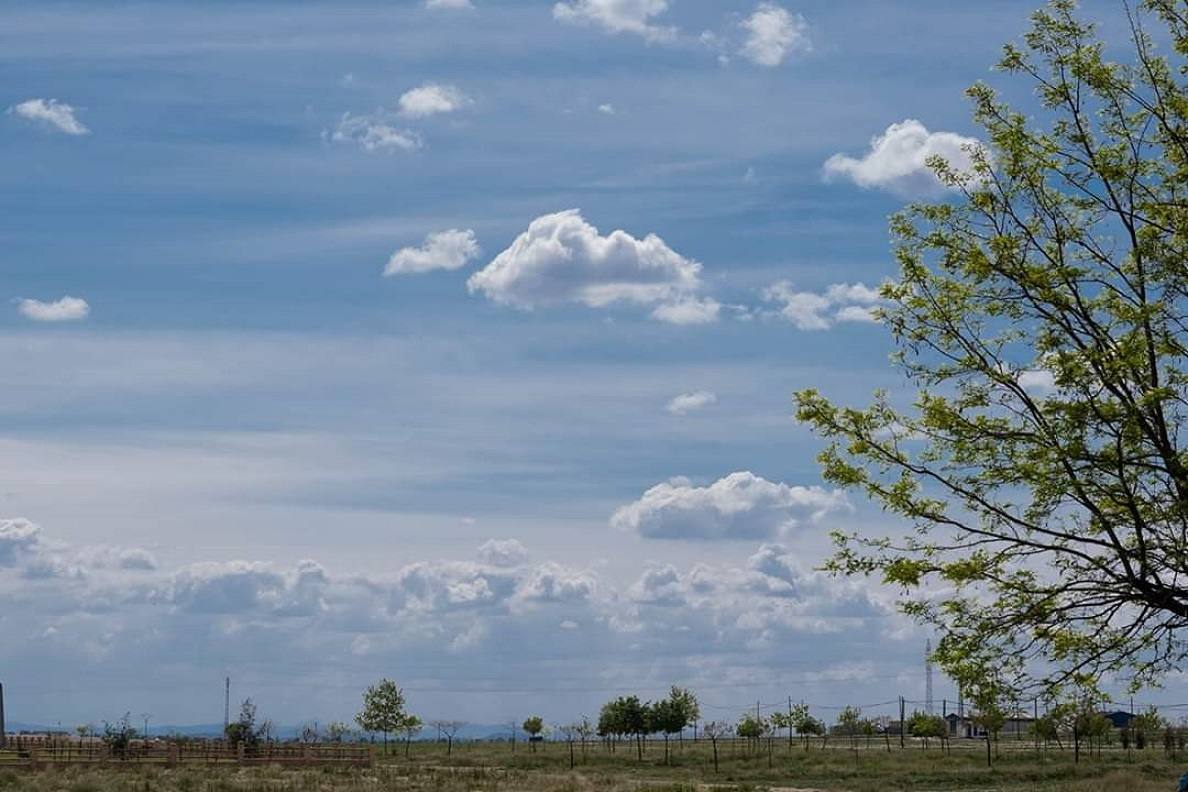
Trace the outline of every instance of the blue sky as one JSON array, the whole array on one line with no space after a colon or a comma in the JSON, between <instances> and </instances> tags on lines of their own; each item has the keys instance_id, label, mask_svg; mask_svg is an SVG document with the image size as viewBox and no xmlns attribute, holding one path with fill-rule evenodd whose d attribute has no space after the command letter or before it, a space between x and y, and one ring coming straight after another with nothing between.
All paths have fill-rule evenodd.
<instances>
[{"instance_id":1,"label":"blue sky","mask_svg":"<svg viewBox=\"0 0 1188 792\"><path fill-rule=\"evenodd\" d=\"M817 575L831 528L883 525L877 510L823 488L814 461L818 443L790 418L790 392L807 386L859 403L876 387L897 388L885 332L867 319L872 287L893 275L885 218L910 198L940 195L919 164L924 152L953 154L977 135L961 91L990 73L1001 44L1019 35L1036 0L985 3L636 0L390 2L4 3L0 16L0 320L0 592L22 606L0 612L0 670L18 719L82 723L147 710L173 722L218 720L224 673L277 721L350 716L360 687L384 673L401 681L422 713L491 722L538 710L551 721L591 712L611 694L690 683L725 712L757 698L843 704L923 695L922 633L893 613L894 592Z\"/></svg>"}]
</instances>

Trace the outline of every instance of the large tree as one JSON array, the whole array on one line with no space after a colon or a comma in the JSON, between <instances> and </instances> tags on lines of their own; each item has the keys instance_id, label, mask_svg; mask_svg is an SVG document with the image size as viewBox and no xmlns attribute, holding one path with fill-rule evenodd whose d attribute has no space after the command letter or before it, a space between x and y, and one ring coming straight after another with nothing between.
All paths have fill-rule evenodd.
<instances>
[{"instance_id":1,"label":"large tree","mask_svg":"<svg viewBox=\"0 0 1188 792\"><path fill-rule=\"evenodd\" d=\"M898 347L893 359L918 394L910 407L893 394L879 393L867 409L839 408L811 389L797 394L797 415L830 441L822 457L825 476L840 485L861 489L910 525L901 531L839 535L833 570L877 575L906 591L905 610L943 632L935 658L967 691L986 686L1006 697L1028 688L1093 687L1109 676L1140 686L1154 682L1186 657L1180 630L1188 623L1188 449L1180 447L1188 437L1188 81L1188 10L1182 0L1147 0L1129 18L1132 44L1122 62L1110 62L1094 30L1067 0L1038 11L1021 44L1006 48L1000 69L1033 85L1040 105L1029 115L1014 111L986 84L969 90L986 145L970 151L974 166L962 172L939 160L931 163L951 194L949 201L911 206L892 220L900 277L882 289L886 304L878 313Z\"/></svg>"}]
</instances>

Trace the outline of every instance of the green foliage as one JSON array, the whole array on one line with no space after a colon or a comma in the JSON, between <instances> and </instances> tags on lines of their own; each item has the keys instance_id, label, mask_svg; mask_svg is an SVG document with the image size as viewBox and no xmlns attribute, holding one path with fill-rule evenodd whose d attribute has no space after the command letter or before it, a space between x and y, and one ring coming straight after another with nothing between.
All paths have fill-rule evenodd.
<instances>
[{"instance_id":1,"label":"green foliage","mask_svg":"<svg viewBox=\"0 0 1188 792\"><path fill-rule=\"evenodd\" d=\"M948 727L946 721L941 716L924 712L916 711L908 719L906 725L907 730L912 736L920 738L926 741L933 738L942 739L948 735Z\"/></svg>"},{"instance_id":2,"label":"green foliage","mask_svg":"<svg viewBox=\"0 0 1188 792\"><path fill-rule=\"evenodd\" d=\"M116 758L125 759L129 758L131 743L139 736L136 730L131 724L131 713L126 713L114 723L104 722L102 740L106 744L111 755Z\"/></svg>"},{"instance_id":3,"label":"green foliage","mask_svg":"<svg viewBox=\"0 0 1188 792\"><path fill-rule=\"evenodd\" d=\"M1188 182L1188 17L1179 1L1149 0L1138 14L1127 62L1108 62L1092 25L1078 18L1074 2L1059 0L1036 12L1021 45L1006 47L999 68L1034 87L1044 111L1027 115L1014 111L983 83L968 90L985 144L971 149L972 169L962 173L939 159L930 163L953 200L911 206L891 220L900 277L883 286L879 316L898 348L892 360L918 392L910 409L879 392L867 409L840 408L812 389L797 393L797 415L830 443L820 458L827 480L861 490L914 529L888 537L842 533L829 568L837 573L875 575L904 591L903 610L943 632L934 658L964 690L987 685L1019 692L1091 688L1103 675L1126 676L1138 687L1154 683L1188 656L1178 634L1188 621L1188 512L1188 382L1188 209L1183 198ZM1170 53L1155 55L1151 39L1171 42ZM933 600L937 585L952 592Z\"/></svg>"},{"instance_id":4,"label":"green foliage","mask_svg":"<svg viewBox=\"0 0 1188 792\"><path fill-rule=\"evenodd\" d=\"M243 701L239 715L237 720L227 725L225 732L225 739L234 746L244 745L248 750L253 749L266 739L271 725L267 723L256 725L257 709L250 697Z\"/></svg>"},{"instance_id":5,"label":"green foliage","mask_svg":"<svg viewBox=\"0 0 1188 792\"><path fill-rule=\"evenodd\" d=\"M393 681L384 678L363 692L363 709L357 714L355 719L360 728L368 732L383 734L385 744L390 733L399 732L403 729L409 716L405 709L406 705L403 691Z\"/></svg>"},{"instance_id":6,"label":"green foliage","mask_svg":"<svg viewBox=\"0 0 1188 792\"><path fill-rule=\"evenodd\" d=\"M524 721L522 725L522 730L532 737L537 737L543 733L545 726L543 719L539 716L531 716Z\"/></svg>"},{"instance_id":7,"label":"green foliage","mask_svg":"<svg viewBox=\"0 0 1188 792\"><path fill-rule=\"evenodd\" d=\"M808 704L801 703L793 706L790 715L792 726L799 735L806 737L814 735L822 735L826 732L824 723L810 715Z\"/></svg>"},{"instance_id":8,"label":"green foliage","mask_svg":"<svg viewBox=\"0 0 1188 792\"><path fill-rule=\"evenodd\" d=\"M755 740L759 739L769 733L770 729L770 725L768 721L761 717L757 717L750 713L746 713L740 719L736 725L735 730L737 735L743 738Z\"/></svg>"},{"instance_id":9,"label":"green foliage","mask_svg":"<svg viewBox=\"0 0 1188 792\"><path fill-rule=\"evenodd\" d=\"M669 700L680 714L681 725L676 731L680 731L695 724L700 720L701 714L699 701L696 695L691 689L673 685L670 691Z\"/></svg>"}]
</instances>

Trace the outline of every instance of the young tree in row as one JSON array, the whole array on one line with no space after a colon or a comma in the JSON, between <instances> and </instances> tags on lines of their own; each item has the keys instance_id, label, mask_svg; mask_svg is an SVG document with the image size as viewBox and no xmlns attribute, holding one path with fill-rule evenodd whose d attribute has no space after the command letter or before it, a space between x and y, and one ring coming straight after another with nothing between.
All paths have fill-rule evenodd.
<instances>
[{"instance_id":1,"label":"young tree in row","mask_svg":"<svg viewBox=\"0 0 1188 792\"><path fill-rule=\"evenodd\" d=\"M405 699L402 690L391 680L384 678L375 684L367 688L363 695L363 709L357 714L355 719L360 728L367 732L382 734L385 754L388 749L388 735L401 729L408 715L405 708Z\"/></svg>"},{"instance_id":2,"label":"young tree in row","mask_svg":"<svg viewBox=\"0 0 1188 792\"><path fill-rule=\"evenodd\" d=\"M423 725L421 718L415 715L407 714L404 719L398 731L404 735L405 751L405 757L408 758L410 753L411 743L414 737L422 731Z\"/></svg>"},{"instance_id":3,"label":"young tree in row","mask_svg":"<svg viewBox=\"0 0 1188 792\"><path fill-rule=\"evenodd\" d=\"M529 735L531 749L535 751L537 742L539 742L542 737L545 727L543 719L539 716L531 716L522 723L522 730Z\"/></svg>"},{"instance_id":4,"label":"young tree in row","mask_svg":"<svg viewBox=\"0 0 1188 792\"><path fill-rule=\"evenodd\" d=\"M718 740L730 734L733 728L731 724L725 721L712 721L704 724L703 730L703 734L711 741L715 774L719 770Z\"/></svg>"},{"instance_id":5,"label":"young tree in row","mask_svg":"<svg viewBox=\"0 0 1188 792\"><path fill-rule=\"evenodd\" d=\"M808 750L811 736L823 736L826 732L825 724L810 714L808 705L803 702L792 706L790 714L791 725L803 738L806 751Z\"/></svg>"},{"instance_id":6,"label":"young tree in row","mask_svg":"<svg viewBox=\"0 0 1188 792\"><path fill-rule=\"evenodd\" d=\"M948 732L947 722L941 716L924 712L916 711L909 718L906 725L908 732L913 736L922 740L922 746L925 751L929 746L929 740L933 738L943 741Z\"/></svg>"},{"instance_id":7,"label":"young tree in row","mask_svg":"<svg viewBox=\"0 0 1188 792\"><path fill-rule=\"evenodd\" d=\"M439 734L447 740L447 757L452 756L452 745L459 730L465 725L463 721L451 720L439 720L431 722L431 725L437 728Z\"/></svg>"},{"instance_id":8,"label":"young tree in row","mask_svg":"<svg viewBox=\"0 0 1188 792\"><path fill-rule=\"evenodd\" d=\"M1007 47L998 67L1034 87L1041 111L1015 112L986 84L969 89L984 143L965 152L970 164L930 160L951 201L912 206L892 220L900 276L883 287L878 317L899 349L894 361L918 395L911 409L881 392L866 409L839 408L811 389L796 394L798 417L831 443L821 457L827 480L862 491L913 526L892 536L839 535L833 571L878 576L905 591L904 609L942 632L934 659L969 695L999 672L1016 699L1094 683L1106 673L1129 678L1135 687L1156 683L1188 656L1181 632L1188 624L1188 241L1188 15L1181 0L1147 0L1133 19L1131 49L1124 62L1110 62L1093 26L1079 18L1074 0L1056 0L1035 15L1021 45ZM1157 56L1153 41L1170 44Z\"/></svg>"},{"instance_id":9,"label":"young tree in row","mask_svg":"<svg viewBox=\"0 0 1188 792\"><path fill-rule=\"evenodd\" d=\"M738 736L747 740L749 745L752 749L757 750L761 739L770 731L770 723L765 719L748 712L743 715L736 725L735 731Z\"/></svg>"},{"instance_id":10,"label":"young tree in row","mask_svg":"<svg viewBox=\"0 0 1188 792\"><path fill-rule=\"evenodd\" d=\"M694 730L694 736L696 740L696 728L701 716L699 700L694 692L690 689L672 685L670 692L669 699L680 713L681 725L678 732L682 741L684 729L691 726Z\"/></svg>"}]
</instances>

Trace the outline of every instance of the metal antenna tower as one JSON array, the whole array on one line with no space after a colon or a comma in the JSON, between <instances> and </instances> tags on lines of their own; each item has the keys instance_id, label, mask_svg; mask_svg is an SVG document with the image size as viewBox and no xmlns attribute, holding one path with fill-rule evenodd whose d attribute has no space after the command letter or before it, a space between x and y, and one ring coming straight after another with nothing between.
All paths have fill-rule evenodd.
<instances>
[{"instance_id":1,"label":"metal antenna tower","mask_svg":"<svg viewBox=\"0 0 1188 792\"><path fill-rule=\"evenodd\" d=\"M934 713L933 686L933 664L931 658L932 648L931 639L926 640L925 659L925 680L926 684L925 699L926 712L930 715Z\"/></svg>"}]
</instances>

